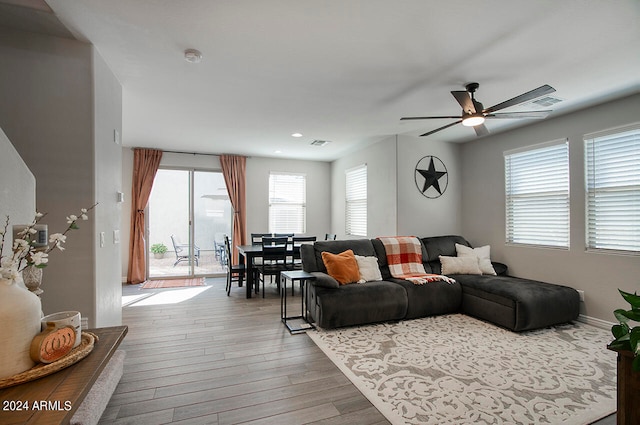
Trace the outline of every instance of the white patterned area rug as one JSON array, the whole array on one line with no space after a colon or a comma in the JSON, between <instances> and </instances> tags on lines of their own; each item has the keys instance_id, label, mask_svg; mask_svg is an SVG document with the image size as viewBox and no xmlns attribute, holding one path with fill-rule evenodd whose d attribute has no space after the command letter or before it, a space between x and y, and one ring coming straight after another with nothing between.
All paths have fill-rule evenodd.
<instances>
[{"instance_id":1,"label":"white patterned area rug","mask_svg":"<svg viewBox=\"0 0 640 425\"><path fill-rule=\"evenodd\" d=\"M588 424L616 411L616 354L605 347L612 339L608 331L581 323L569 324L521 333L515 333L461 314L454 314L390 323L333 330L321 330L306 332L310 337L392 424Z\"/></svg>"}]
</instances>

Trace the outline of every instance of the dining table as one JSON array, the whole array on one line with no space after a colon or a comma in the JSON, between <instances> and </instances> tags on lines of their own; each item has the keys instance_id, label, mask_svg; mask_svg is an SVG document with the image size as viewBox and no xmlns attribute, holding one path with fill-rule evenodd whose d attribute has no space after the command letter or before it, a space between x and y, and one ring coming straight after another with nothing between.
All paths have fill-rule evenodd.
<instances>
[{"instance_id":1,"label":"dining table","mask_svg":"<svg viewBox=\"0 0 640 425\"><path fill-rule=\"evenodd\" d=\"M263 257L263 249L261 244L250 244L248 245L236 245L239 253L239 264L244 264L247 271L246 276L246 298L251 298L254 285L259 284L256 281L257 268L254 259ZM287 246L287 256L298 256L301 244L292 245L290 242Z\"/></svg>"}]
</instances>

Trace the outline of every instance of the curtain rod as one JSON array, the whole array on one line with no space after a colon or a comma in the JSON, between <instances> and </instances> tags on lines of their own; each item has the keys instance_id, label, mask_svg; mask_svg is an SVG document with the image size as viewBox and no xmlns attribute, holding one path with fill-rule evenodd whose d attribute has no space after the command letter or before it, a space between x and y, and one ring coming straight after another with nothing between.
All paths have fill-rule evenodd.
<instances>
[{"instance_id":1,"label":"curtain rod","mask_svg":"<svg viewBox=\"0 0 640 425\"><path fill-rule=\"evenodd\" d=\"M161 150L165 153L174 153L178 154L195 155L214 156L218 156L218 157L223 155L225 154L215 153L207 153L189 152L181 151L165 150ZM235 155L237 156L245 156L246 158L250 158L250 156L241 155ZM230 155L234 155L236 154L227 154Z\"/></svg>"}]
</instances>

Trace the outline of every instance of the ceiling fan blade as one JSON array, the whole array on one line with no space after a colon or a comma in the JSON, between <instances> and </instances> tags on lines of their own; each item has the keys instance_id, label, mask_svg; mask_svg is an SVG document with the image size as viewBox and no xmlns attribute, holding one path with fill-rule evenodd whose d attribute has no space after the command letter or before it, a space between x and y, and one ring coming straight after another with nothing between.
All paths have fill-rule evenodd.
<instances>
[{"instance_id":1,"label":"ceiling fan blade","mask_svg":"<svg viewBox=\"0 0 640 425\"><path fill-rule=\"evenodd\" d=\"M544 85L540 87L525 93L503 102L488 108L482 112L489 113L520 104L544 95L546 94L555 92L556 90L552 87L548 85Z\"/></svg>"},{"instance_id":2,"label":"ceiling fan blade","mask_svg":"<svg viewBox=\"0 0 640 425\"><path fill-rule=\"evenodd\" d=\"M466 91L451 91L451 93L457 101L461 106L464 112L472 114L476 113L475 107L468 92Z\"/></svg>"},{"instance_id":3,"label":"ceiling fan blade","mask_svg":"<svg viewBox=\"0 0 640 425\"><path fill-rule=\"evenodd\" d=\"M479 136L484 136L489 134L489 131L484 124L481 124L473 127L478 137Z\"/></svg>"},{"instance_id":4,"label":"ceiling fan blade","mask_svg":"<svg viewBox=\"0 0 640 425\"><path fill-rule=\"evenodd\" d=\"M458 121L452 123L436 129L428 132L421 135L419 136L422 137L427 136L445 129L453 126L462 122L462 120L458 120Z\"/></svg>"},{"instance_id":5,"label":"ceiling fan blade","mask_svg":"<svg viewBox=\"0 0 640 425\"><path fill-rule=\"evenodd\" d=\"M415 120L434 119L458 119L461 117L459 116L431 116L429 117L403 117L399 119L402 120Z\"/></svg>"},{"instance_id":6,"label":"ceiling fan blade","mask_svg":"<svg viewBox=\"0 0 640 425\"><path fill-rule=\"evenodd\" d=\"M521 112L499 113L485 115L485 118L498 118L503 119L501 118L514 119L521 118L536 119L540 119L547 118L548 114L552 112L551 110L545 110L541 111L525 111Z\"/></svg>"}]
</instances>

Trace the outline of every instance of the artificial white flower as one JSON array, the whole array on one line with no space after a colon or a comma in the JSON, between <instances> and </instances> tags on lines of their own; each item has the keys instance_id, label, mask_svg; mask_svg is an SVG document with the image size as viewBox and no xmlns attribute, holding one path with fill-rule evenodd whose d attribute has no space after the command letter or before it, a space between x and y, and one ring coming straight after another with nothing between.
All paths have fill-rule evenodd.
<instances>
[{"instance_id":1,"label":"artificial white flower","mask_svg":"<svg viewBox=\"0 0 640 425\"><path fill-rule=\"evenodd\" d=\"M55 233L50 235L49 242L55 244L53 245L59 249L59 250L64 251L65 248L61 245L66 241L66 236L60 233Z\"/></svg>"},{"instance_id":2,"label":"artificial white flower","mask_svg":"<svg viewBox=\"0 0 640 425\"><path fill-rule=\"evenodd\" d=\"M0 277L7 279L9 284L11 284L18 278L19 274L16 263L10 258L3 258L0 264Z\"/></svg>"},{"instance_id":3,"label":"artificial white flower","mask_svg":"<svg viewBox=\"0 0 640 425\"><path fill-rule=\"evenodd\" d=\"M73 222L77 221L78 217L75 215L71 215L67 217L66 216L67 222L68 224L72 224Z\"/></svg>"},{"instance_id":4,"label":"artificial white flower","mask_svg":"<svg viewBox=\"0 0 640 425\"><path fill-rule=\"evenodd\" d=\"M14 251L23 252L29 250L30 246L28 241L21 239L18 238L14 240L13 249Z\"/></svg>"},{"instance_id":5,"label":"artificial white flower","mask_svg":"<svg viewBox=\"0 0 640 425\"><path fill-rule=\"evenodd\" d=\"M36 252L30 256L35 266L36 265L37 266L42 264L46 264L48 261L48 254L44 252Z\"/></svg>"}]
</instances>

